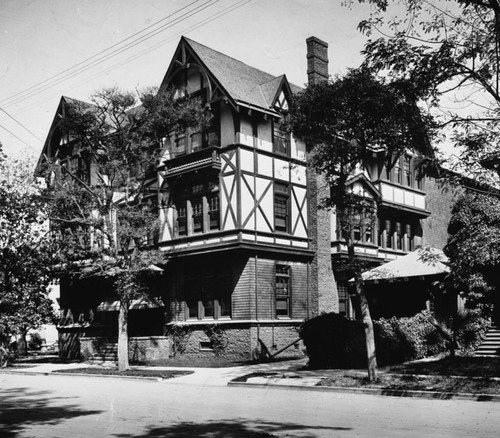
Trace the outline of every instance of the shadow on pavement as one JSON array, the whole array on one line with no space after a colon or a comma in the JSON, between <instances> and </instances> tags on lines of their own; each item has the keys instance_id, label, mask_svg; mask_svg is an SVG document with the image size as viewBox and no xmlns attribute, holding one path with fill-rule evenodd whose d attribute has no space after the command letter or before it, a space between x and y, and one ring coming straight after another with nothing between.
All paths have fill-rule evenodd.
<instances>
[{"instance_id":1,"label":"shadow on pavement","mask_svg":"<svg viewBox=\"0 0 500 438\"><path fill-rule=\"evenodd\" d=\"M276 437L275 433L287 433L287 436L291 436L305 438L313 438L319 436L316 432L328 430L329 431L348 431L352 428L337 427L305 426L288 423L260 422L252 420L250 423L244 419L237 420L224 420L201 423L184 422L162 427L155 427L151 426L143 433L138 435L126 434L122 434L114 435L120 438L141 438L143 437L182 438L257 438ZM310 432L312 428L316 433Z\"/></svg>"},{"instance_id":2,"label":"shadow on pavement","mask_svg":"<svg viewBox=\"0 0 500 438\"><path fill-rule=\"evenodd\" d=\"M34 425L54 425L64 420L86 415L93 415L102 412L95 410L84 410L80 408L75 404L66 403L64 398L53 397L49 391L33 391L27 388L20 387L7 390L0 390L0 436L3 438L12 438L22 433L25 428Z\"/></svg>"}]
</instances>

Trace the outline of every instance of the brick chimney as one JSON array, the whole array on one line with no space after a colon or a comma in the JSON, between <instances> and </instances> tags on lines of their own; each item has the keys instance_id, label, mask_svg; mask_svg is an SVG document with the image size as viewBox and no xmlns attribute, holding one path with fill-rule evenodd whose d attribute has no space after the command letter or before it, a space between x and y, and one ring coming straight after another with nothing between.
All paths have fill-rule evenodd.
<instances>
[{"instance_id":1,"label":"brick chimney","mask_svg":"<svg viewBox=\"0 0 500 438\"><path fill-rule=\"evenodd\" d=\"M323 312L339 312L339 303L337 286L332 269L331 254L331 243L332 239L331 226L332 213L328 210L319 207L323 199L329 196L328 185L322 176L316 173L314 169L308 168L308 177L309 204L311 215L309 233L311 240L311 248L315 253L311 266L311 272L310 277L312 293L310 316L315 316ZM306 40L307 46L307 55L308 67L307 71L309 86L328 80L328 44L315 37L311 37Z\"/></svg>"},{"instance_id":2,"label":"brick chimney","mask_svg":"<svg viewBox=\"0 0 500 438\"><path fill-rule=\"evenodd\" d=\"M309 84L313 85L325 80L328 80L328 44L316 37L312 36L306 40L307 48L307 60L308 66L307 71Z\"/></svg>"}]
</instances>

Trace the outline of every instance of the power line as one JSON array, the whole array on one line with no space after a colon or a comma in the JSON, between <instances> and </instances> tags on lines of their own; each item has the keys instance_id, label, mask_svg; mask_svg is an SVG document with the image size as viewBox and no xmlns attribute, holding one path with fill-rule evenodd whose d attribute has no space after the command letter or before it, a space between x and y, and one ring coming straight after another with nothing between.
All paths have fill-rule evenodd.
<instances>
[{"instance_id":1,"label":"power line","mask_svg":"<svg viewBox=\"0 0 500 438\"><path fill-rule=\"evenodd\" d=\"M1 111L4 113L15 122L19 125L25 130L32 135L32 136L40 141L43 141L35 134L30 130L23 124L16 119L5 110L2 108L0 108L0 112Z\"/></svg>"},{"instance_id":2,"label":"power line","mask_svg":"<svg viewBox=\"0 0 500 438\"><path fill-rule=\"evenodd\" d=\"M107 52L113 48L149 29L166 20L201 0L195 0L195 1L176 11L168 16L163 18L120 41L109 47L77 63L72 66L67 68L62 71L51 76L39 82L34 84L29 87L6 98L2 103L4 103L13 99L20 95L25 93L56 78L69 71L74 69L79 66L102 54Z\"/></svg>"},{"instance_id":3,"label":"power line","mask_svg":"<svg viewBox=\"0 0 500 438\"><path fill-rule=\"evenodd\" d=\"M176 18L172 22L162 25L158 28L145 34L140 37L135 39L121 47L111 50L113 48L141 33L162 21L168 19L201 0L196 0L183 8L144 29L89 58L73 66L46 80L39 83L44 85L40 88L36 89L37 85L30 87L31 91L27 92L28 89L23 92L17 93L18 97L12 96L6 100L3 106L8 107L17 104L38 94L75 76L96 66L141 43L200 12L221 0L209 0ZM88 64L75 71L75 66L80 66L83 64Z\"/></svg>"},{"instance_id":4,"label":"power line","mask_svg":"<svg viewBox=\"0 0 500 438\"><path fill-rule=\"evenodd\" d=\"M218 12L207 18L187 28L173 36L160 42L144 51L143 51L113 65L101 72L73 85L78 86L89 82L127 64L128 63L141 57L149 53L174 40L180 36L197 29L249 3L254 0L241 0L233 5L227 7L222 11ZM29 109L33 109L33 105L29 106L16 113L22 113ZM45 101L42 101L34 106L39 106ZM77 74L73 74L74 77Z\"/></svg>"},{"instance_id":5,"label":"power line","mask_svg":"<svg viewBox=\"0 0 500 438\"><path fill-rule=\"evenodd\" d=\"M37 152L40 152L35 149L29 144L20 138L15 134L8 129L1 125L0 124L0 128L4 129L7 132L15 138L33 150Z\"/></svg>"},{"instance_id":6,"label":"power line","mask_svg":"<svg viewBox=\"0 0 500 438\"><path fill-rule=\"evenodd\" d=\"M97 77L104 75L117 68L121 67L129 62L139 58L149 53L174 40L180 36L184 35L201 27L245 5L254 0L240 0L240 1L222 11L217 13L186 29L167 39L160 42L146 50L138 54L132 56L124 60L119 63L112 66L110 68L96 76Z\"/></svg>"},{"instance_id":7,"label":"power line","mask_svg":"<svg viewBox=\"0 0 500 438\"><path fill-rule=\"evenodd\" d=\"M114 70L153 51L170 42L176 39L179 35L183 35L193 31L249 3L254 0L241 0L233 5L227 7L222 11L216 13L187 28L173 36L156 44L148 49L119 62L99 73L74 84L73 86L77 86L85 84ZM38 107L46 102L42 100L37 103L37 104L26 107L15 113L20 114L34 107Z\"/></svg>"}]
</instances>

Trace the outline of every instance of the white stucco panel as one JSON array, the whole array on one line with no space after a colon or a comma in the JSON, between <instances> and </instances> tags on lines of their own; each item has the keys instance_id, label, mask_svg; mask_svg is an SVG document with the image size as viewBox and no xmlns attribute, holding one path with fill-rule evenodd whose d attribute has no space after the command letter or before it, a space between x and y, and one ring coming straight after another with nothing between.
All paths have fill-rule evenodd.
<instances>
[{"instance_id":1,"label":"white stucco panel","mask_svg":"<svg viewBox=\"0 0 500 438\"><path fill-rule=\"evenodd\" d=\"M297 159L300 160L306 160L306 149L305 142L296 138L292 136L291 138L292 150L292 156Z\"/></svg>"},{"instance_id":2,"label":"white stucco panel","mask_svg":"<svg viewBox=\"0 0 500 438\"><path fill-rule=\"evenodd\" d=\"M272 152L273 150L273 146L272 142L266 140L260 139L256 139L256 147L259 149L264 150L268 152Z\"/></svg>"},{"instance_id":3,"label":"white stucco panel","mask_svg":"<svg viewBox=\"0 0 500 438\"><path fill-rule=\"evenodd\" d=\"M390 202L392 202L394 201L393 192L393 187L386 184L381 184L381 192L383 200Z\"/></svg>"},{"instance_id":4,"label":"white stucco panel","mask_svg":"<svg viewBox=\"0 0 500 438\"><path fill-rule=\"evenodd\" d=\"M271 157L264 155L259 154L258 157L258 173L261 175L265 175L269 177L273 177L273 161Z\"/></svg>"},{"instance_id":5,"label":"white stucco panel","mask_svg":"<svg viewBox=\"0 0 500 438\"><path fill-rule=\"evenodd\" d=\"M404 191L403 189L395 188L393 189L394 197L393 201L397 203L404 204Z\"/></svg>"},{"instance_id":6,"label":"white stucco panel","mask_svg":"<svg viewBox=\"0 0 500 438\"><path fill-rule=\"evenodd\" d=\"M427 208L426 207L425 195L419 194L415 194L414 197L414 201L415 207L423 209Z\"/></svg>"},{"instance_id":7,"label":"white stucco panel","mask_svg":"<svg viewBox=\"0 0 500 438\"><path fill-rule=\"evenodd\" d=\"M245 228L254 229L255 225L254 212L253 214L254 202L255 202L253 193L254 177L246 175L242 175L241 190L241 203L242 225L245 224Z\"/></svg>"},{"instance_id":8,"label":"white stucco panel","mask_svg":"<svg viewBox=\"0 0 500 438\"><path fill-rule=\"evenodd\" d=\"M415 195L413 192L405 191L404 196L404 201L405 205L412 206L412 208L415 204Z\"/></svg>"},{"instance_id":9,"label":"white stucco panel","mask_svg":"<svg viewBox=\"0 0 500 438\"><path fill-rule=\"evenodd\" d=\"M241 169L247 171L254 173L254 156L253 152L242 149L240 149L240 157Z\"/></svg>"},{"instance_id":10,"label":"white stucco panel","mask_svg":"<svg viewBox=\"0 0 500 438\"><path fill-rule=\"evenodd\" d=\"M233 185L234 179L234 175L229 175L222 178L221 203L221 208L222 226L223 230L227 230L234 229L236 225L230 210L230 206L232 206L237 202L227 198L231 196L231 190ZM236 190L233 191L232 198L236 198ZM236 210L232 207L235 216L236 214Z\"/></svg>"},{"instance_id":11,"label":"white stucco panel","mask_svg":"<svg viewBox=\"0 0 500 438\"><path fill-rule=\"evenodd\" d=\"M306 167L302 165L293 164L291 168L291 182L299 184L306 185Z\"/></svg>"},{"instance_id":12,"label":"white stucco panel","mask_svg":"<svg viewBox=\"0 0 500 438\"><path fill-rule=\"evenodd\" d=\"M285 181L289 181L290 177L290 163L286 161L278 159L274 159L274 174L276 179L280 179Z\"/></svg>"},{"instance_id":13,"label":"white stucco panel","mask_svg":"<svg viewBox=\"0 0 500 438\"><path fill-rule=\"evenodd\" d=\"M307 208L308 208L307 201L307 193L306 189L294 186L291 206L292 228L294 236L307 238L308 213Z\"/></svg>"},{"instance_id":14,"label":"white stucco panel","mask_svg":"<svg viewBox=\"0 0 500 438\"><path fill-rule=\"evenodd\" d=\"M173 239L174 221L174 207L169 207L161 210L162 222L163 226L162 235L161 237L162 241L169 241Z\"/></svg>"},{"instance_id":15,"label":"white stucco panel","mask_svg":"<svg viewBox=\"0 0 500 438\"><path fill-rule=\"evenodd\" d=\"M274 216L273 205L273 192L272 183L268 180L256 178L256 199L261 201L259 204L260 208L256 210L256 226L258 231L267 231L265 232L273 231Z\"/></svg>"}]
</instances>

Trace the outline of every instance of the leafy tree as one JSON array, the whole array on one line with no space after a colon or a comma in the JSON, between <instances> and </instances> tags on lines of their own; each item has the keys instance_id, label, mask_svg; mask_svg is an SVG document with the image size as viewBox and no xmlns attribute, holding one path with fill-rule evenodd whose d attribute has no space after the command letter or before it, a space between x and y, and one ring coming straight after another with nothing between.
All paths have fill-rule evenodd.
<instances>
[{"instance_id":1,"label":"leafy tree","mask_svg":"<svg viewBox=\"0 0 500 438\"><path fill-rule=\"evenodd\" d=\"M48 296L50 284L53 278L47 267L51 265L51 256L50 241L47 235L45 207L40 197L40 186L34 178L32 170L34 163L29 157L12 158L0 157L0 332L5 336L13 334L19 335L19 353L26 353L26 335L28 330L38 328L45 323L53 323L56 318L51 300Z\"/></svg>"},{"instance_id":2,"label":"leafy tree","mask_svg":"<svg viewBox=\"0 0 500 438\"><path fill-rule=\"evenodd\" d=\"M335 210L340 228L348 249L348 268L354 277L356 293L360 303L362 321L364 325L368 358L368 375L371 381L377 379L377 367L373 327L361 273L363 268L355 253L354 229L364 222L365 229L372 230L376 217L378 201L351 190L350 180L354 174L367 169L365 165L372 161L375 153L383 155L380 165L390 171L405 150L423 151L430 155L432 151L429 138L432 133L432 119L421 111L417 105L412 87L404 81L388 83L376 79L367 69L351 70L345 77L308 86L306 90L298 94L292 107L292 128L295 135L307 142L310 155L310 163L324 178L329 188L330 196L322 201L324 206Z\"/></svg>"},{"instance_id":3,"label":"leafy tree","mask_svg":"<svg viewBox=\"0 0 500 438\"><path fill-rule=\"evenodd\" d=\"M360 23L359 28L373 38L365 47L365 65L372 70L398 80L407 79L422 90L422 98L436 116L438 131L454 148L455 159L451 161L452 168L458 171L460 182L464 182L463 175L486 187L498 188L500 181L500 138L498 134L500 126L500 2L496 0L453 0L445 1L407 0L400 2L381 0L366 0L375 5L376 11L369 19ZM456 286L465 291L471 305L477 304L483 306L495 302L499 284L491 276L491 269L497 269L497 252L494 246L500 227L498 220L500 205L497 198L468 192L457 202L449 230L451 234L447 249ZM396 5L404 5L404 17L398 20L392 14Z\"/></svg>"},{"instance_id":4,"label":"leafy tree","mask_svg":"<svg viewBox=\"0 0 500 438\"><path fill-rule=\"evenodd\" d=\"M468 191L463 194L454 206L450 223L448 229L450 236L445 251L450 260L450 265L455 286L461 291L467 299L466 304L472 308L481 308L490 314L492 304L500 305L500 280L498 274L500 267L500 198L472 191Z\"/></svg>"},{"instance_id":5,"label":"leafy tree","mask_svg":"<svg viewBox=\"0 0 500 438\"><path fill-rule=\"evenodd\" d=\"M153 249L158 233L158 194L155 184L157 180L156 168L162 156L162 140L171 134L196 126L202 130L210 122L210 115L197 100L175 99L171 90L147 90L140 95L140 107L134 94L113 88L100 91L92 95L92 105L74 101L68 108L60 126L63 134L72 138L66 149L62 147L54 156L46 157L47 173L49 180L50 216L54 232L59 234L61 262L66 271L78 276L101 276L113 278L114 289L120 300L118 323L118 363L120 371L128 368L128 313L131 300L144 295L148 288L148 280L159 268L155 265L164 261L164 256ZM77 153L82 160L78 166L72 166L68 163Z\"/></svg>"},{"instance_id":6,"label":"leafy tree","mask_svg":"<svg viewBox=\"0 0 500 438\"><path fill-rule=\"evenodd\" d=\"M386 0L358 0L371 3L375 6L375 13L368 19L361 22L358 27L371 38L364 49L365 65L374 71L398 80L406 79L421 91L421 97L434 112L442 135L455 148L454 153L459 158L452 161L453 166L482 183L495 184L500 183L500 146L498 136L500 124L500 2L496 0L443 0L439 1L417 0L392 1ZM395 14L402 5L404 17L398 18Z\"/></svg>"}]
</instances>

